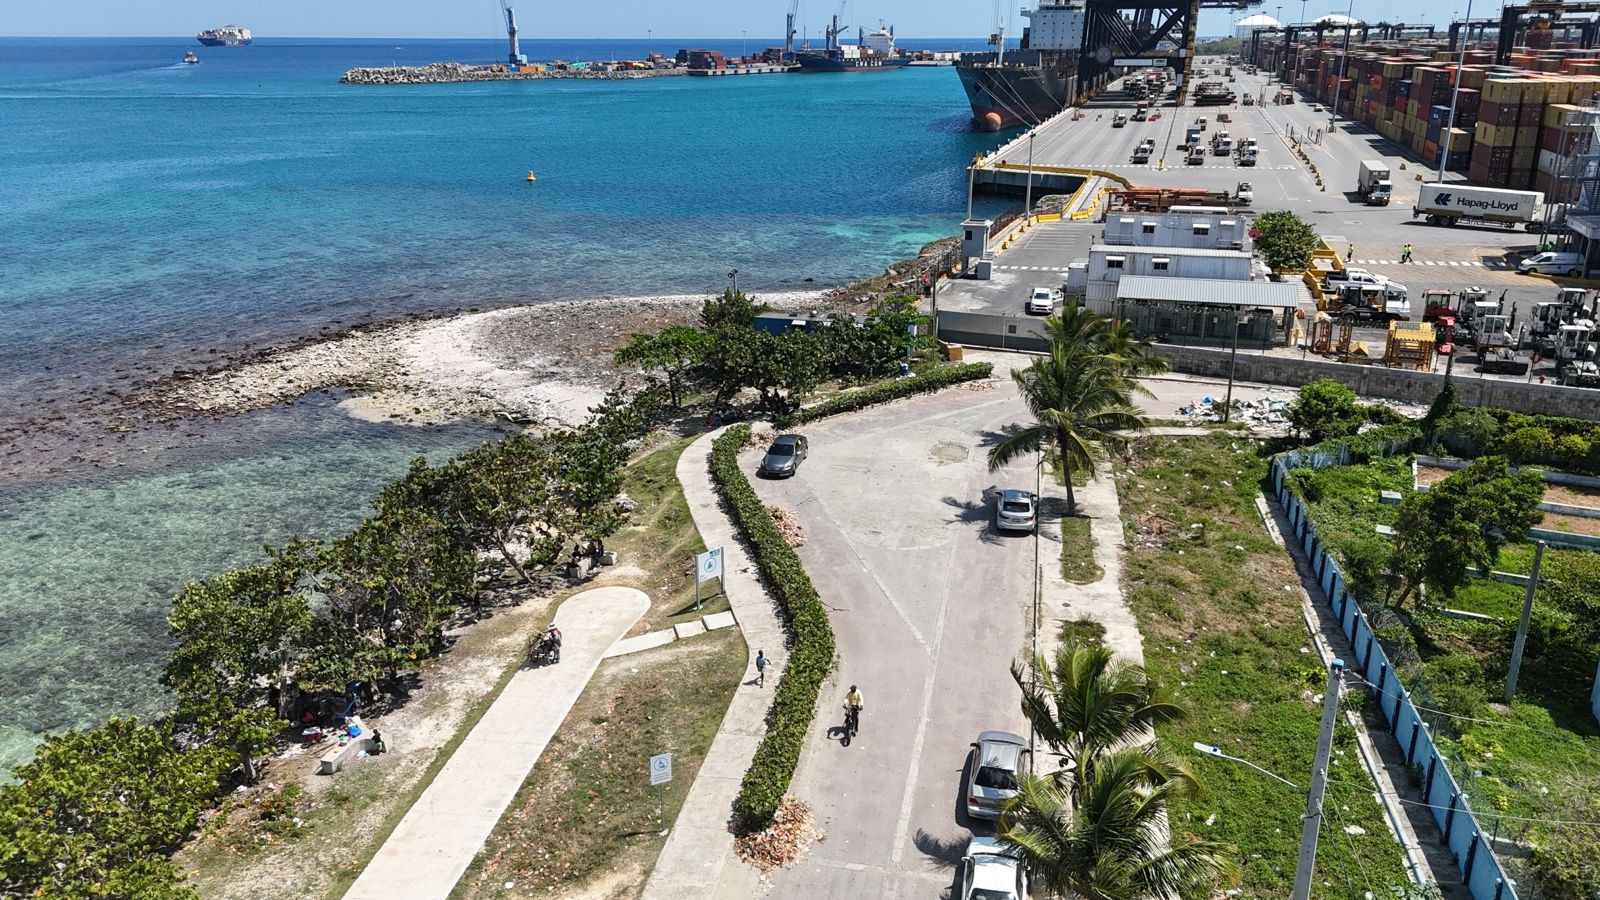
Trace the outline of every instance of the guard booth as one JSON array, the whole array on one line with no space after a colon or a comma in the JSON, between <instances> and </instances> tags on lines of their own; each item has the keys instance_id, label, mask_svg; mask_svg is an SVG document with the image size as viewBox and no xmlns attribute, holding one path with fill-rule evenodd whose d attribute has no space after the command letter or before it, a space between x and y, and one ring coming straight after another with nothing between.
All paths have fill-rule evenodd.
<instances>
[{"instance_id":1,"label":"guard booth","mask_svg":"<svg viewBox=\"0 0 1600 900\"><path fill-rule=\"evenodd\" d=\"M961 247L961 267L963 272L972 273L972 262L981 260L988 255L988 247L994 220L973 218L965 220L962 224L963 232ZM985 272L978 277L987 279L989 273Z\"/></svg>"}]
</instances>

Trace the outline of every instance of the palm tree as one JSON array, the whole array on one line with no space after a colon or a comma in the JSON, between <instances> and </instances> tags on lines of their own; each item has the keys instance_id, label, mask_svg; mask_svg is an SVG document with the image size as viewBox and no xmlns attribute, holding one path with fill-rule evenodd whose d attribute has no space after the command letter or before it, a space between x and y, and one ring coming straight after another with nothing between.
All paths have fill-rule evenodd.
<instances>
[{"instance_id":1,"label":"palm tree","mask_svg":"<svg viewBox=\"0 0 1600 900\"><path fill-rule=\"evenodd\" d=\"M1100 327L1091 323L1079 331L1054 338L1049 356L1035 359L1029 367L1011 374L1022 396L1037 422L1008 436L992 449L987 460L991 472L1028 453L1043 449L1052 450L1060 461L1062 482L1067 490L1069 515L1077 513L1072 477L1079 470L1094 472L1097 445L1116 452L1127 444L1122 432L1144 428L1144 419L1132 405L1132 393L1143 390L1125 376L1121 359L1098 351L1095 333ZM1064 316L1047 321L1052 331L1077 325L1076 311L1071 321Z\"/></svg>"},{"instance_id":2,"label":"palm tree","mask_svg":"<svg viewBox=\"0 0 1600 900\"><path fill-rule=\"evenodd\" d=\"M1165 687L1152 679L1141 665L1115 660L1113 650L1103 645L1082 643L1058 647L1053 664L1041 656L1037 661L1037 682L1021 664L1013 663L1012 676L1022 690L1022 709L1038 738L1063 760L1061 769L1054 774L1058 782L1081 785L1103 757L1122 747L1144 761L1146 782L1154 786L1177 781L1198 788L1198 778L1182 760L1172 756L1148 739L1153 726L1186 719L1188 710L1172 701Z\"/></svg>"},{"instance_id":3,"label":"palm tree","mask_svg":"<svg viewBox=\"0 0 1600 900\"><path fill-rule=\"evenodd\" d=\"M1124 372L1129 377L1139 377L1167 372L1170 367L1166 360L1155 354L1153 340L1147 336L1139 336L1130 322L1123 320L1116 320L1109 325L1102 340L1101 350L1122 360Z\"/></svg>"},{"instance_id":4,"label":"palm tree","mask_svg":"<svg viewBox=\"0 0 1600 900\"><path fill-rule=\"evenodd\" d=\"M1053 896L1074 896L1089 900L1132 900L1139 898L1197 898L1210 896L1219 885L1237 878L1236 850L1227 844L1186 835L1176 840L1169 835L1167 809L1169 798L1187 795L1195 786L1181 780L1150 786L1145 779L1145 760L1136 750L1124 749L1103 755L1074 792L1050 778L1025 775L1019 780L1019 794L1007 802L997 822L997 837L1016 854L1035 882Z\"/></svg>"}]
</instances>

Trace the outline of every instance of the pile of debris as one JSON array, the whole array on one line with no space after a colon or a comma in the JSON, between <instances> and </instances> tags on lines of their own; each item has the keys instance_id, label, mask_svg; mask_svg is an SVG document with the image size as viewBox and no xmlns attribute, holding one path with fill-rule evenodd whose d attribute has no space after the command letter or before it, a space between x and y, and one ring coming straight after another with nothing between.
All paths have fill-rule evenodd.
<instances>
[{"instance_id":1,"label":"pile of debris","mask_svg":"<svg viewBox=\"0 0 1600 900\"><path fill-rule=\"evenodd\" d=\"M822 837L822 830L815 824L812 812L808 806L791 796L784 796L771 824L764 830L739 836L735 841L735 851L741 859L759 870L764 876L774 868L791 866L811 844Z\"/></svg>"},{"instance_id":2,"label":"pile of debris","mask_svg":"<svg viewBox=\"0 0 1600 900\"><path fill-rule=\"evenodd\" d=\"M792 511L786 508L768 505L767 509L775 525L791 548L798 548L806 544L806 535L803 528Z\"/></svg>"},{"instance_id":3,"label":"pile of debris","mask_svg":"<svg viewBox=\"0 0 1600 900\"><path fill-rule=\"evenodd\" d=\"M1133 540L1135 546L1159 549L1165 547L1169 538L1177 530L1174 522L1158 514L1149 513L1136 518L1136 528Z\"/></svg>"},{"instance_id":4,"label":"pile of debris","mask_svg":"<svg viewBox=\"0 0 1600 900\"><path fill-rule=\"evenodd\" d=\"M1292 400L1267 397L1259 400L1233 400L1229 421L1246 424L1253 433L1276 436L1286 435L1290 428L1288 415ZM1192 426L1223 421L1224 401L1206 396L1200 402L1180 407L1177 412L1179 417Z\"/></svg>"}]
</instances>

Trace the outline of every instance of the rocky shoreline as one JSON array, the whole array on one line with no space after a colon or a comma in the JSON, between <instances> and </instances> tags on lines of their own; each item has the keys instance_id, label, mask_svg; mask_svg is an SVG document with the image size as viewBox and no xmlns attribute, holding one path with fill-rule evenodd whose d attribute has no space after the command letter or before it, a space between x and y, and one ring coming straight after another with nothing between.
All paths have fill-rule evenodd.
<instances>
[{"instance_id":1,"label":"rocky shoreline","mask_svg":"<svg viewBox=\"0 0 1600 900\"><path fill-rule=\"evenodd\" d=\"M513 71L500 64L477 66L453 62L440 62L420 66L356 67L348 70L340 77L340 83L371 85L456 83L490 81L570 79L591 80L630 80L642 78L679 76L687 73L687 69L679 68L615 71L579 69L548 69Z\"/></svg>"}]
</instances>

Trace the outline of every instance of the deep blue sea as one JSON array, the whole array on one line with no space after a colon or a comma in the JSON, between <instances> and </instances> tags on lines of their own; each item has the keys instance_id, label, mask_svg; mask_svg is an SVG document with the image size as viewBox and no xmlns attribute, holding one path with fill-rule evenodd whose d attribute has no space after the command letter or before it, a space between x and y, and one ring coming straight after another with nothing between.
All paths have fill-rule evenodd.
<instances>
[{"instance_id":1,"label":"deep blue sea","mask_svg":"<svg viewBox=\"0 0 1600 900\"><path fill-rule=\"evenodd\" d=\"M948 67L859 74L360 87L336 83L348 66L498 59L501 41L261 39L246 49L201 48L190 38L0 40L0 423L27 417L93 387L162 374L223 351L307 335L326 325L439 309L621 294L719 290L730 267L755 291L834 282L875 271L955 228L965 209L962 163L996 138L972 132L957 76ZM357 520L366 497L416 453L445 454L486 436L483 428L410 429L348 422L326 403L307 402L242 418L199 451L148 462L126 473L0 492L0 770L27 754L38 733L93 722L111 713L159 711L166 602L183 581L253 558L263 541L336 532ZM525 41L533 59L629 58L691 45L742 53L744 41ZM963 41L902 41L904 46L958 49ZM178 63L186 49L201 54L200 66Z\"/></svg>"}]
</instances>

